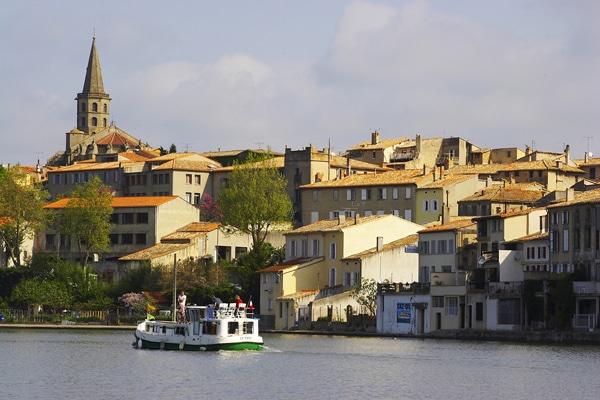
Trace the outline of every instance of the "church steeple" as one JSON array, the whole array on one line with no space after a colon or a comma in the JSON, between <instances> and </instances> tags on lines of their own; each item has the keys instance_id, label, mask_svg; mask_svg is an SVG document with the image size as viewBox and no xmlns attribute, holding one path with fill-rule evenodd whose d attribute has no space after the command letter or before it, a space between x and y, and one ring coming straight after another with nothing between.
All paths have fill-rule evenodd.
<instances>
[{"instance_id":1,"label":"church steeple","mask_svg":"<svg viewBox=\"0 0 600 400\"><path fill-rule=\"evenodd\" d=\"M107 127L109 123L110 97L104 90L102 74L94 36L92 43L82 92L78 94L75 100L77 101L77 129L87 134L94 134Z\"/></svg>"}]
</instances>

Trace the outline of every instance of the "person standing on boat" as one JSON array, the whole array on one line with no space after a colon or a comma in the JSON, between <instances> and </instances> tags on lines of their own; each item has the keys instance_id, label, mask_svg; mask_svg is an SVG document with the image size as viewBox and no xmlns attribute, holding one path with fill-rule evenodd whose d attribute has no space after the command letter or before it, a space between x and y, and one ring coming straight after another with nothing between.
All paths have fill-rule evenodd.
<instances>
[{"instance_id":1,"label":"person standing on boat","mask_svg":"<svg viewBox=\"0 0 600 400\"><path fill-rule=\"evenodd\" d=\"M181 321L185 321L185 310L186 300L187 298L184 291L181 291L181 293L178 297L179 313L179 317Z\"/></svg>"},{"instance_id":2,"label":"person standing on boat","mask_svg":"<svg viewBox=\"0 0 600 400\"><path fill-rule=\"evenodd\" d=\"M238 315L239 310L240 306L243 302L240 296L238 295L236 295L235 298L236 305L234 306L236 307L235 311L235 315Z\"/></svg>"},{"instance_id":3,"label":"person standing on boat","mask_svg":"<svg viewBox=\"0 0 600 400\"><path fill-rule=\"evenodd\" d=\"M217 310L222 302L222 300L218 297L214 296L212 297L213 305L214 309Z\"/></svg>"}]
</instances>

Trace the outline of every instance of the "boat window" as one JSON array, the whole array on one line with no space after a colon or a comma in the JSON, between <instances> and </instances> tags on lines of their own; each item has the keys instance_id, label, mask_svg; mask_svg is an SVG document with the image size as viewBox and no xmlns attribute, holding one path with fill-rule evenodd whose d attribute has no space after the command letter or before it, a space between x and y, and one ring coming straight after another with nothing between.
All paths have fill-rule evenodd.
<instances>
[{"instance_id":1,"label":"boat window","mask_svg":"<svg viewBox=\"0 0 600 400\"><path fill-rule=\"evenodd\" d=\"M253 332L253 327L254 323L252 322L245 322L243 328L243 333L246 334L252 334Z\"/></svg>"},{"instance_id":2,"label":"boat window","mask_svg":"<svg viewBox=\"0 0 600 400\"><path fill-rule=\"evenodd\" d=\"M228 322L228 334L236 334L239 332L238 329L238 321Z\"/></svg>"}]
</instances>

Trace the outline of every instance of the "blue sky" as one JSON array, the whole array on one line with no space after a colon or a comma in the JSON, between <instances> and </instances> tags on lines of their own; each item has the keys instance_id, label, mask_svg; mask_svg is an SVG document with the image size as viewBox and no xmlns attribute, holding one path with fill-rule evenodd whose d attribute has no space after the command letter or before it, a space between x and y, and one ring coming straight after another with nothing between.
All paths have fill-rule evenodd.
<instances>
[{"instance_id":1,"label":"blue sky","mask_svg":"<svg viewBox=\"0 0 600 400\"><path fill-rule=\"evenodd\" d=\"M460 136L481 147L523 147L560 152L569 143L574 158L582 158L587 149L600 157L600 102L600 1L521 0L489 1L446 0L366 1L317 0L289 1L262 0L247 1L109 1L24 0L0 4L0 163L34 165L39 157L42 163L64 147L66 133L75 126L76 95L82 88L92 37L96 36L106 92L111 95L111 119L119 127L155 147L176 145L179 151L207 151L270 147L278 153L311 145L325 149L330 139L333 151L338 153L362 141L369 140L371 131L378 130L383 138Z\"/></svg>"}]
</instances>

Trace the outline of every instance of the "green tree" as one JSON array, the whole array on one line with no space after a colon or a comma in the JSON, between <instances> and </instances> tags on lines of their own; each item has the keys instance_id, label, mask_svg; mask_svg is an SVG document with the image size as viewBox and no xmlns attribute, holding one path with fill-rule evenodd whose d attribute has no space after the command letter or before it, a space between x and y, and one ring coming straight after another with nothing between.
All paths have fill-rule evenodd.
<instances>
[{"instance_id":1,"label":"green tree","mask_svg":"<svg viewBox=\"0 0 600 400\"><path fill-rule=\"evenodd\" d=\"M37 304L51 307L54 313L58 309L65 307L70 308L73 301L73 297L64 284L58 281L48 281L35 278L22 280L13 290L11 297L12 302L25 304L29 307Z\"/></svg>"},{"instance_id":2,"label":"green tree","mask_svg":"<svg viewBox=\"0 0 600 400\"><path fill-rule=\"evenodd\" d=\"M33 237L35 233L45 228L52 220L52 213L44 208L48 196L48 192L35 185L29 183L28 176L24 170L18 166L5 169L0 166L0 212L0 239L10 258L15 266L20 266L22 262L21 257L24 240Z\"/></svg>"},{"instance_id":3,"label":"green tree","mask_svg":"<svg viewBox=\"0 0 600 400\"><path fill-rule=\"evenodd\" d=\"M278 169L274 158L260 157L250 153L245 163L235 164L233 170L229 176L226 187L220 191L217 202L222 215L221 223L232 226L243 232L251 235L253 244L252 250L259 259L259 265L253 265L254 269L263 267L270 255L265 256L263 249L267 234L274 224L283 222L290 223L292 216L292 204L286 192L287 182L285 178Z\"/></svg>"},{"instance_id":4,"label":"green tree","mask_svg":"<svg viewBox=\"0 0 600 400\"><path fill-rule=\"evenodd\" d=\"M89 181L79 186L72 192L66 207L59 213L59 229L61 233L68 234L76 243L79 254L81 266L86 266L92 251L100 253L108 251L110 243L109 235L113 227L111 220L113 211L112 204L113 196L111 188L103 184L99 177L94 177Z\"/></svg>"},{"instance_id":5,"label":"green tree","mask_svg":"<svg viewBox=\"0 0 600 400\"><path fill-rule=\"evenodd\" d=\"M357 282L355 285L351 295L356 300L359 305L366 307L370 316L376 316L377 289L377 284L375 280L371 279L363 278L361 282Z\"/></svg>"}]
</instances>

